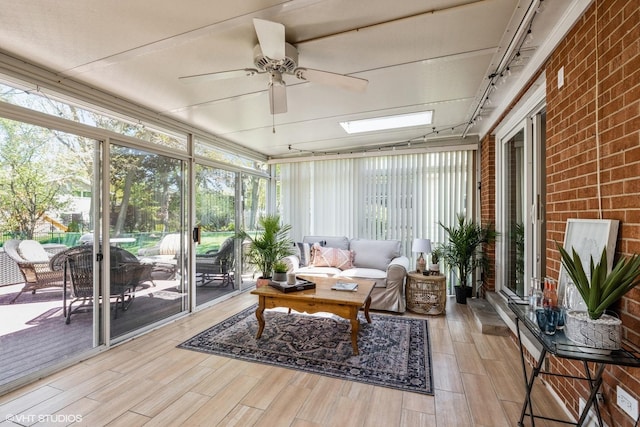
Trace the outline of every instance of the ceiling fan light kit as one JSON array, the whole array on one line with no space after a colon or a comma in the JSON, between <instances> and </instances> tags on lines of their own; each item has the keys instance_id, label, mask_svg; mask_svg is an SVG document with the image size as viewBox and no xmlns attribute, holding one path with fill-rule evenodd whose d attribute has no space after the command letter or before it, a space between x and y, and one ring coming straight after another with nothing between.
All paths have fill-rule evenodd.
<instances>
[{"instance_id":1,"label":"ceiling fan light kit","mask_svg":"<svg viewBox=\"0 0 640 427\"><path fill-rule=\"evenodd\" d=\"M368 80L336 73L298 67L298 53L297 48L285 41L285 27L281 24L260 19L253 19L254 26L259 43L254 47L253 54L255 69L251 68L193 75L180 77L181 81L194 83L203 81L242 77L252 77L258 74L269 74L270 76L267 88L269 95L269 104L271 114L287 113L286 85L282 75L290 75L301 80L332 86L351 91L362 92L367 88Z\"/></svg>"},{"instance_id":2,"label":"ceiling fan light kit","mask_svg":"<svg viewBox=\"0 0 640 427\"><path fill-rule=\"evenodd\" d=\"M282 79L282 74L275 71L271 73L271 78L269 84L269 97L270 109L272 114L279 114L287 112L286 84Z\"/></svg>"}]
</instances>

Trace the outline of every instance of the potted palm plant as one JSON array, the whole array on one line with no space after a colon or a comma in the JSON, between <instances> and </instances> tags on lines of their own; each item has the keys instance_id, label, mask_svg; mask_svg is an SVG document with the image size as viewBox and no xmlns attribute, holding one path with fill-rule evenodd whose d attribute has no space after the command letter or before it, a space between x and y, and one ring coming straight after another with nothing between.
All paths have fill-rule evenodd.
<instances>
[{"instance_id":1,"label":"potted palm plant","mask_svg":"<svg viewBox=\"0 0 640 427\"><path fill-rule=\"evenodd\" d=\"M442 260L457 274L458 284L454 286L457 303L466 304L466 299L473 290L469 283L469 277L476 268L482 268L485 272L489 272L489 260L484 250L484 245L493 244L498 234L490 224L483 226L465 218L463 214L458 214L456 224L450 227L440 224L448 234L447 241L439 246L438 250Z\"/></svg>"},{"instance_id":2,"label":"potted palm plant","mask_svg":"<svg viewBox=\"0 0 640 427\"><path fill-rule=\"evenodd\" d=\"M587 275L580 257L573 247L571 256L562 246L558 245L561 256L561 261L566 270L568 276L582 298L586 306L586 310L575 310L569 309L566 314L565 327L567 337L588 351L604 353L619 349L621 345L621 322L619 318L605 313L607 309L629 291L640 283L640 256L635 254L629 258L621 257L609 273L607 269L607 253L604 247L599 263L595 264L592 256L590 262L589 275Z\"/></svg>"},{"instance_id":3,"label":"potted palm plant","mask_svg":"<svg viewBox=\"0 0 640 427\"><path fill-rule=\"evenodd\" d=\"M248 241L248 249L247 256L250 262L257 266L262 273L258 280L257 286L265 285L272 276L273 267L276 262L293 253L293 241L287 236L292 226L281 224L280 215L263 215L258 221L259 229L253 237L245 231L241 231L239 235L242 239Z\"/></svg>"}]
</instances>

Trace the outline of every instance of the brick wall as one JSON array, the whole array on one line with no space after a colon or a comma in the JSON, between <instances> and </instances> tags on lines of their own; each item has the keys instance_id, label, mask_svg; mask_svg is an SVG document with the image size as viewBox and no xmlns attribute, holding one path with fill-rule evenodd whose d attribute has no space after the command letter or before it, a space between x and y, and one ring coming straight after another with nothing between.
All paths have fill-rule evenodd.
<instances>
[{"instance_id":1,"label":"brick wall","mask_svg":"<svg viewBox=\"0 0 640 427\"><path fill-rule=\"evenodd\" d=\"M617 255L640 252L640 2L599 0L588 11L551 56L546 67L547 83L547 249L547 274L556 277L559 270L559 257L554 241L563 241L566 219L571 217L617 219L621 221L617 245ZM640 384L637 370L611 367L606 370L604 388L606 406L614 418L613 425L632 426L633 422L615 406L615 386L619 384L640 399ZM636 289L626 296L616 308L623 322L624 337L631 343L640 346L640 291ZM586 396L587 391L583 383L556 383L557 388L571 404L577 410L576 395ZM557 73L564 66L565 85L558 90Z\"/></svg>"},{"instance_id":2,"label":"brick wall","mask_svg":"<svg viewBox=\"0 0 640 427\"><path fill-rule=\"evenodd\" d=\"M563 242L567 218L594 218L617 219L621 221L617 244L617 256L640 252L640 1L596 0L553 53L546 64L547 138L546 160L547 164L547 253L547 276L558 277L560 258L554 242ZM607 367L604 377L604 420L611 426L631 427L636 422L620 411L615 403L615 386L620 385L640 400L640 369ZM628 344L640 346L640 289L635 288L615 307L623 322L624 337ZM570 410L576 415L578 408L578 397L588 395L584 382L548 378L551 384ZM483 191L481 197L483 220L495 207L495 200ZM580 365L554 359L551 363L562 371L577 374ZM494 163L481 164L484 188L495 169ZM565 84L561 89L557 88L557 74L564 67Z\"/></svg>"},{"instance_id":3,"label":"brick wall","mask_svg":"<svg viewBox=\"0 0 640 427\"><path fill-rule=\"evenodd\" d=\"M481 205L480 220L482 225L489 224L495 225L496 221L495 198L495 136L489 134L481 141L480 154L481 173L480 180L481 184L480 193ZM490 275L485 278L485 291L495 291L495 268L493 267ZM486 249L490 264L495 267L495 244Z\"/></svg>"}]
</instances>

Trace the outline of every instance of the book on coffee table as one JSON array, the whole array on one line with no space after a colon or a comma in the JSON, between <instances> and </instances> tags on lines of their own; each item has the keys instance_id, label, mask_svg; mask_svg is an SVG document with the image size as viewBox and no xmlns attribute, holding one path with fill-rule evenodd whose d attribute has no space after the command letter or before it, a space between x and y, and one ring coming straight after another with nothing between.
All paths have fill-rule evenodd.
<instances>
[{"instance_id":1,"label":"book on coffee table","mask_svg":"<svg viewBox=\"0 0 640 427\"><path fill-rule=\"evenodd\" d=\"M344 291L357 291L358 287L358 283L348 282L337 282L333 285L331 289L335 290Z\"/></svg>"},{"instance_id":2,"label":"book on coffee table","mask_svg":"<svg viewBox=\"0 0 640 427\"><path fill-rule=\"evenodd\" d=\"M316 284L312 282L305 280L298 279L295 284L287 284L287 282L270 281L268 285L274 288L285 293L286 293L316 288Z\"/></svg>"}]
</instances>

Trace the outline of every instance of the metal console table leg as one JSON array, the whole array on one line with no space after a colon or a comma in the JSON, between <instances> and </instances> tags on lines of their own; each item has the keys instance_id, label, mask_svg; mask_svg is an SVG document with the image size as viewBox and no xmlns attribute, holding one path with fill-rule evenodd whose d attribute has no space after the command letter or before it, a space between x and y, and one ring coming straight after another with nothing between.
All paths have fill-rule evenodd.
<instances>
[{"instance_id":1,"label":"metal console table leg","mask_svg":"<svg viewBox=\"0 0 640 427\"><path fill-rule=\"evenodd\" d=\"M531 422L531 427L535 427L535 418L540 419L559 422L571 425L579 426L583 426L590 409L593 405L597 417L599 426L603 426L600 410L597 401L597 394L602 383L602 377L606 364L596 364L596 369L595 376L591 377L591 372L587 362L583 360L583 365L586 372L584 377L566 375L543 371L542 366L547 355L547 349L543 348L539 358L529 377L527 377L526 364L519 323L519 319L516 317L516 328L524 379L526 386L526 395L518 425L520 427L524 427L524 418L529 414ZM531 398L531 393L535 380L541 373L559 377L576 379L581 380L585 380L589 383L590 393L583 410L577 422L567 421L534 414Z\"/></svg>"}]
</instances>

